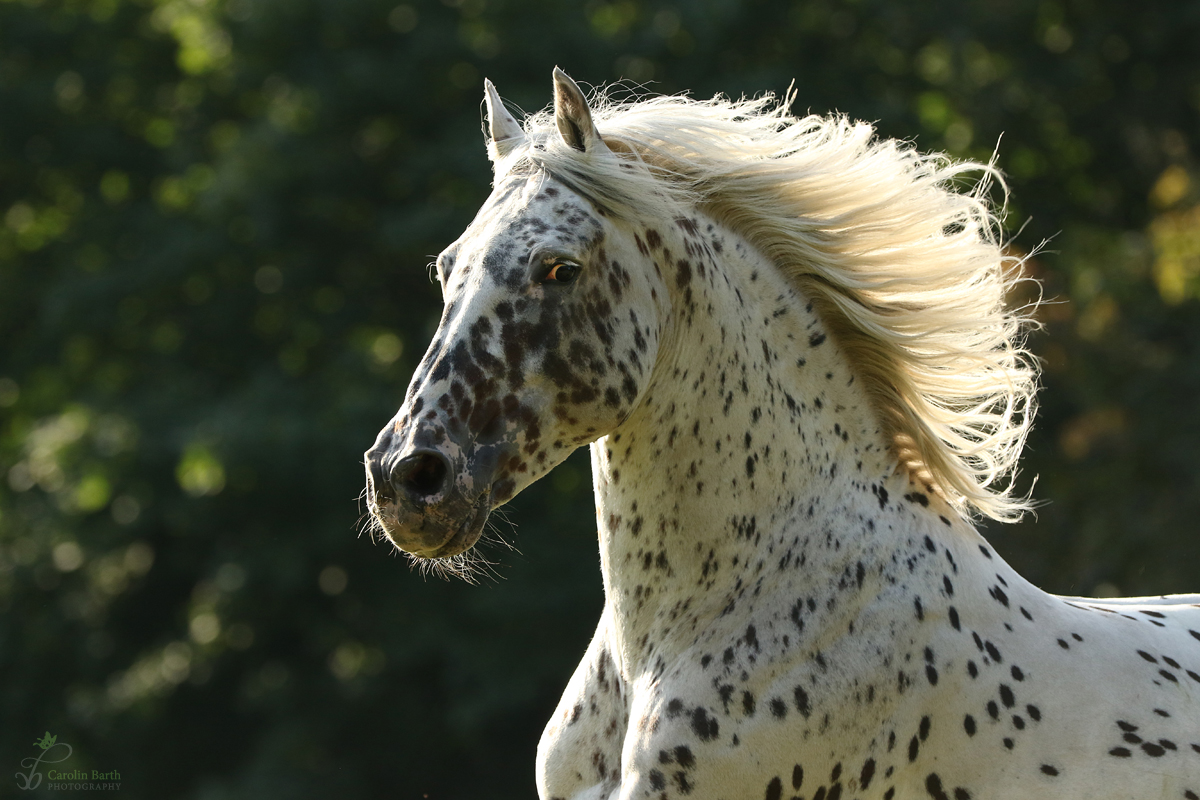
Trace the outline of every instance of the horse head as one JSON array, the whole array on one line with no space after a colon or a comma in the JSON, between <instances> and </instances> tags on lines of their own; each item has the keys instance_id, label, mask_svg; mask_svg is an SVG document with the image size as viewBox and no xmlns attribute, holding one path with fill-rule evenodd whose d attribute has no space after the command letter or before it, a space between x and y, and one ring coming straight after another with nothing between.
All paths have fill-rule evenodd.
<instances>
[{"instance_id":1,"label":"horse head","mask_svg":"<svg viewBox=\"0 0 1200 800\"><path fill-rule=\"evenodd\" d=\"M569 148L573 158L618 160L598 133L585 97L568 75L554 70L556 135L533 142L501 103L491 82L486 83L488 151L496 167L495 189L464 233L436 259L445 306L437 332L413 377L402 406L365 455L368 503L373 516L393 544L417 558L445 559L467 551L479 539L490 512L565 459L570 452L609 433L630 413L646 387L661 337L669 292L631 227L575 189L570 182L523 157L532 148Z\"/></svg>"}]
</instances>

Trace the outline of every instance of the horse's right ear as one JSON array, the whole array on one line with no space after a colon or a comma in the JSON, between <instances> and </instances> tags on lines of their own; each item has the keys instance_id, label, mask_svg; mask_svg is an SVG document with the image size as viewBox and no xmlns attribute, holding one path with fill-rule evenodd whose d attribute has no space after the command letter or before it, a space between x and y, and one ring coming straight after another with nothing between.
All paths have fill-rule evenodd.
<instances>
[{"instance_id":1,"label":"horse's right ear","mask_svg":"<svg viewBox=\"0 0 1200 800\"><path fill-rule=\"evenodd\" d=\"M489 158L494 162L499 161L525 140L525 135L520 125L507 110L490 80L484 79Z\"/></svg>"}]
</instances>

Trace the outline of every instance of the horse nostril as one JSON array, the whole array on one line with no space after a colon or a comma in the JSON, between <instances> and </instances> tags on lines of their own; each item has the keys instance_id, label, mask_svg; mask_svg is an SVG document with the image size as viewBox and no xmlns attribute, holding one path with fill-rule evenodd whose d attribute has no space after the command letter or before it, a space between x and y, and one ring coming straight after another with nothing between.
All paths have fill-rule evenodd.
<instances>
[{"instance_id":1,"label":"horse nostril","mask_svg":"<svg viewBox=\"0 0 1200 800\"><path fill-rule=\"evenodd\" d=\"M400 461L393 472L394 482L415 500L426 500L445 491L450 473L450 467L447 457L435 451L425 450L411 454Z\"/></svg>"}]
</instances>

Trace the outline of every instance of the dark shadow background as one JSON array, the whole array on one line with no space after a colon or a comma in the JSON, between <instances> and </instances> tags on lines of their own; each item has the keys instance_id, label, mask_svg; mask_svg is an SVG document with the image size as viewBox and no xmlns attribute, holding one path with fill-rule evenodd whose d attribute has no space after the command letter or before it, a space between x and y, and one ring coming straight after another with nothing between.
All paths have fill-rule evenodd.
<instances>
[{"instance_id":1,"label":"dark shadow background","mask_svg":"<svg viewBox=\"0 0 1200 800\"><path fill-rule=\"evenodd\" d=\"M661 92L781 93L795 79L798 112L840 110L921 147L987 160L1000 137L999 164L1011 178L1010 230L1020 251L1053 240L1030 265L1052 299L1032 347L1046 360L1044 403L1024 467L1048 505L1022 525L987 530L1001 552L1038 585L1059 593L1148 594L1200 589L1200 173L1196 160L1200 99L1200 3L1174 0L1111 1L586 0L5 0L0 6L0 760L11 775L47 729L75 748L71 768L120 771L125 798L533 798L533 746L592 630L602 604L586 452L510 504L518 552L495 551L503 581L478 587L425 579L358 531L361 454L391 415L439 317L440 295L425 265L464 228L487 193L490 174L479 128L483 76L527 111L549 103L552 65L594 84L625 78ZM0 797L18 795L11 778L1 778Z\"/></svg>"}]
</instances>

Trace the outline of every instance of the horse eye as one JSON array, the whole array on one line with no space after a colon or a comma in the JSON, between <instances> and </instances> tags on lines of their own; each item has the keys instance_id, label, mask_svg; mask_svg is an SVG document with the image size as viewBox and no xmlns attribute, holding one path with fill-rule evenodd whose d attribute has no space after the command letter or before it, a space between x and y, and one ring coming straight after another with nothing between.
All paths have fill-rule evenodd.
<instances>
[{"instance_id":1,"label":"horse eye","mask_svg":"<svg viewBox=\"0 0 1200 800\"><path fill-rule=\"evenodd\" d=\"M580 266L571 262L563 261L554 262L542 282L556 282L565 284L573 281L577 276L580 270Z\"/></svg>"}]
</instances>

